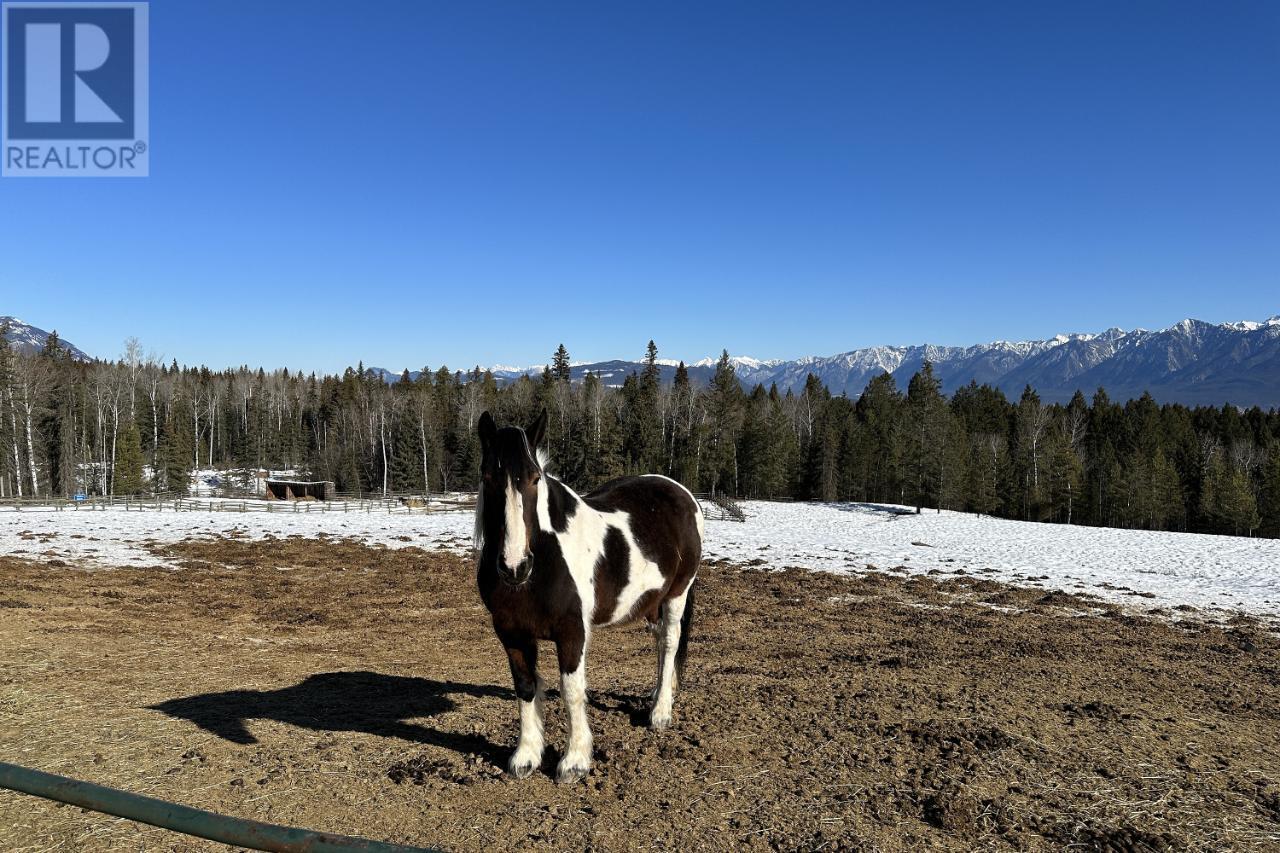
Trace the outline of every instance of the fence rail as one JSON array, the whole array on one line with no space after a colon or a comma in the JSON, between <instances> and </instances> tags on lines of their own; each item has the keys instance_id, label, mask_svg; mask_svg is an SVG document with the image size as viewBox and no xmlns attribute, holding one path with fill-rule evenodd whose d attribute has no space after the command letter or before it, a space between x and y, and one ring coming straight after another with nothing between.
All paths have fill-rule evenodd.
<instances>
[{"instance_id":1,"label":"fence rail","mask_svg":"<svg viewBox=\"0 0 1280 853\"><path fill-rule=\"evenodd\" d=\"M327 501L280 501L185 498L173 502L172 508L177 511L250 512L285 514L325 513L406 514L425 514L471 508L475 506L475 500L449 499L433 499L432 503L417 505L396 500L342 499Z\"/></svg>"},{"instance_id":2,"label":"fence rail","mask_svg":"<svg viewBox=\"0 0 1280 853\"><path fill-rule=\"evenodd\" d=\"M317 512L403 514L418 514L474 508L475 497L463 494L440 496L400 496L376 497L340 496L330 501L299 500L295 501L268 500L259 498L196 497L168 495L140 497L94 497L81 501L59 498L0 498L0 510L24 512L88 512L108 510L242 512L257 512L286 514Z\"/></svg>"},{"instance_id":3,"label":"fence rail","mask_svg":"<svg viewBox=\"0 0 1280 853\"><path fill-rule=\"evenodd\" d=\"M0 762L0 787L178 832L183 834L249 849L281 853L433 853L426 848L403 846L357 837L318 832L223 815L70 778Z\"/></svg>"}]
</instances>

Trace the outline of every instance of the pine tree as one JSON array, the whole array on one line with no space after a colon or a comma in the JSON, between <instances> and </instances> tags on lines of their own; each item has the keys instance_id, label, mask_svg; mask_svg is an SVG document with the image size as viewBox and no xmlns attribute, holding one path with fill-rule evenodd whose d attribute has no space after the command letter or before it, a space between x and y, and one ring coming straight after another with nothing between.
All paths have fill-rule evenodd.
<instances>
[{"instance_id":1,"label":"pine tree","mask_svg":"<svg viewBox=\"0 0 1280 853\"><path fill-rule=\"evenodd\" d=\"M142 451L140 435L136 424L130 421L122 431L117 443L112 484L115 496L141 495L144 487L143 474L144 459Z\"/></svg>"},{"instance_id":2,"label":"pine tree","mask_svg":"<svg viewBox=\"0 0 1280 853\"><path fill-rule=\"evenodd\" d=\"M702 398L693 388L687 368L682 360L677 366L672 387L672 428L667 451L668 462L667 473L694 490L700 489L702 437L704 425L704 411Z\"/></svg>"},{"instance_id":3,"label":"pine tree","mask_svg":"<svg viewBox=\"0 0 1280 853\"><path fill-rule=\"evenodd\" d=\"M657 362L658 350L656 343L651 338L646 347L646 351L643 362L644 364L644 369L642 373L642 379L656 386L660 373Z\"/></svg>"},{"instance_id":4,"label":"pine tree","mask_svg":"<svg viewBox=\"0 0 1280 853\"><path fill-rule=\"evenodd\" d=\"M771 464L764 475L761 486L765 495L769 497L785 496L791 492L791 473L796 467L798 452L795 433L793 429L782 398L779 394L776 384L772 384L769 392L768 439L771 450Z\"/></svg>"},{"instance_id":5,"label":"pine tree","mask_svg":"<svg viewBox=\"0 0 1280 853\"><path fill-rule=\"evenodd\" d=\"M1051 436L1046 453L1046 462L1048 469L1048 490L1051 516L1056 520L1072 524L1083 478L1083 465L1068 436L1060 431Z\"/></svg>"},{"instance_id":6,"label":"pine tree","mask_svg":"<svg viewBox=\"0 0 1280 853\"><path fill-rule=\"evenodd\" d=\"M934 374L931 362L925 361L922 367L909 382L905 409L907 444L905 461L906 465L908 495L918 514L926 504L941 510L941 488L951 434L950 411L941 394L941 384Z\"/></svg>"},{"instance_id":7,"label":"pine tree","mask_svg":"<svg viewBox=\"0 0 1280 853\"><path fill-rule=\"evenodd\" d=\"M1280 539L1280 440L1273 440L1263 470L1259 501L1259 512L1260 518L1259 535Z\"/></svg>"},{"instance_id":8,"label":"pine tree","mask_svg":"<svg viewBox=\"0 0 1280 853\"><path fill-rule=\"evenodd\" d=\"M591 489L623 474L625 470L622 442L622 432L617 415L616 398L610 395L598 376L589 373L584 380L582 394L584 413L584 422L580 442L583 454L581 485L583 489Z\"/></svg>"},{"instance_id":9,"label":"pine tree","mask_svg":"<svg viewBox=\"0 0 1280 853\"><path fill-rule=\"evenodd\" d=\"M1050 419L1048 410L1042 405L1038 395L1029 385L1025 388L1017 407L1015 440L1016 444L1014 461L1020 476L1021 503L1024 520L1041 520L1045 507L1045 456Z\"/></svg>"},{"instance_id":10,"label":"pine tree","mask_svg":"<svg viewBox=\"0 0 1280 853\"><path fill-rule=\"evenodd\" d=\"M567 385L571 379L571 370L569 354L563 343L561 342L553 356L552 372L558 381Z\"/></svg>"},{"instance_id":11,"label":"pine tree","mask_svg":"<svg viewBox=\"0 0 1280 853\"><path fill-rule=\"evenodd\" d=\"M186 496L189 491L191 476L190 466L191 460L191 450L179 439L171 435L162 442L159 457L161 461L164 480L164 492L177 496Z\"/></svg>"},{"instance_id":12,"label":"pine tree","mask_svg":"<svg viewBox=\"0 0 1280 853\"><path fill-rule=\"evenodd\" d=\"M390 462L390 481L392 491L403 493L424 494L426 490L421 455L421 444L416 424L410 418L401 416L395 419L392 434Z\"/></svg>"},{"instance_id":13,"label":"pine tree","mask_svg":"<svg viewBox=\"0 0 1280 853\"><path fill-rule=\"evenodd\" d=\"M61 359L66 355L58 333L56 330L49 333L46 337L44 345L40 353L41 356L52 361L56 361Z\"/></svg>"},{"instance_id":14,"label":"pine tree","mask_svg":"<svg viewBox=\"0 0 1280 853\"><path fill-rule=\"evenodd\" d=\"M1211 523L1214 532L1238 535L1252 535L1261 521L1247 473L1220 456L1213 462L1201 496L1201 514Z\"/></svg>"},{"instance_id":15,"label":"pine tree","mask_svg":"<svg viewBox=\"0 0 1280 853\"><path fill-rule=\"evenodd\" d=\"M633 422L633 463L638 474L662 470L662 453L665 443L663 415L660 409L661 392L660 383L660 368L657 362L658 349L654 341L649 340L643 362L644 367L640 374L633 399L635 407Z\"/></svg>"},{"instance_id":16,"label":"pine tree","mask_svg":"<svg viewBox=\"0 0 1280 853\"><path fill-rule=\"evenodd\" d=\"M555 467L556 476L574 488L583 486L587 475L587 449L582 441L580 404L572 382L569 353L562 343L553 356L551 372L551 384L547 398L547 409L550 414L548 444Z\"/></svg>"},{"instance_id":17,"label":"pine tree","mask_svg":"<svg viewBox=\"0 0 1280 853\"><path fill-rule=\"evenodd\" d=\"M1150 520L1152 529L1163 530L1175 525L1181 527L1185 514L1185 507L1180 479L1174 467L1169 461L1162 448L1157 448L1150 464Z\"/></svg>"},{"instance_id":18,"label":"pine tree","mask_svg":"<svg viewBox=\"0 0 1280 853\"><path fill-rule=\"evenodd\" d=\"M871 379L855 407L858 417L863 424L867 458L874 461L868 473L867 488L867 499L874 501L904 503L902 462L905 442L903 437L902 414L903 399L891 374L885 372Z\"/></svg>"},{"instance_id":19,"label":"pine tree","mask_svg":"<svg viewBox=\"0 0 1280 853\"><path fill-rule=\"evenodd\" d=\"M1009 478L1009 459L1007 449L1007 441L1003 433L990 432L973 435L970 440L969 472L968 477L969 507L978 514L994 515L1002 509L1002 484Z\"/></svg>"},{"instance_id":20,"label":"pine tree","mask_svg":"<svg viewBox=\"0 0 1280 853\"><path fill-rule=\"evenodd\" d=\"M163 484L157 484L157 490L179 496L187 495L190 488L193 452L191 447L190 420L184 403L176 400L169 408L163 431L160 456L163 475Z\"/></svg>"},{"instance_id":21,"label":"pine tree","mask_svg":"<svg viewBox=\"0 0 1280 853\"><path fill-rule=\"evenodd\" d=\"M708 434L707 471L704 479L712 494L726 493L734 495L739 493L739 471L738 442L743 421L743 394L727 350L724 350L718 362L708 393Z\"/></svg>"}]
</instances>

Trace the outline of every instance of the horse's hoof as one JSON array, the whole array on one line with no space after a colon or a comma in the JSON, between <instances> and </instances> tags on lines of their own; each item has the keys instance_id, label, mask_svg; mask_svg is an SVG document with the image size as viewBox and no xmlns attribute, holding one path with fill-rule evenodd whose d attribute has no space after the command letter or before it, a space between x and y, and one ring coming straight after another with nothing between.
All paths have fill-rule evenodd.
<instances>
[{"instance_id":1,"label":"horse's hoof","mask_svg":"<svg viewBox=\"0 0 1280 853\"><path fill-rule=\"evenodd\" d=\"M580 781L586 777L590 769L588 765L568 764L562 762L558 768L556 780L558 784L571 784Z\"/></svg>"},{"instance_id":2,"label":"horse's hoof","mask_svg":"<svg viewBox=\"0 0 1280 853\"><path fill-rule=\"evenodd\" d=\"M518 779L525 779L537 769L541 762L525 756L513 756L507 766L507 772Z\"/></svg>"},{"instance_id":3,"label":"horse's hoof","mask_svg":"<svg viewBox=\"0 0 1280 853\"><path fill-rule=\"evenodd\" d=\"M650 719L650 729L654 731L662 731L668 729L672 724L672 717L669 715L652 715Z\"/></svg>"}]
</instances>

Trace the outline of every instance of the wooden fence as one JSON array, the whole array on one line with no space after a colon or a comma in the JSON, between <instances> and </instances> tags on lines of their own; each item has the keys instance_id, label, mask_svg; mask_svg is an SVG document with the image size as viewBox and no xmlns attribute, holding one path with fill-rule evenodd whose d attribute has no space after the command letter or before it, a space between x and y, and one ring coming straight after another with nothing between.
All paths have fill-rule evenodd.
<instances>
[{"instance_id":1,"label":"wooden fence","mask_svg":"<svg viewBox=\"0 0 1280 853\"><path fill-rule=\"evenodd\" d=\"M452 494L425 499L421 496L402 495L383 497L340 496L333 501L271 501L253 498L215 498L180 496L112 497L96 496L77 501L59 498L0 498L0 511L37 512L90 512L107 510L140 511L154 511L259 512L280 514L317 512L403 514L421 514L475 508L475 496L463 494Z\"/></svg>"}]
</instances>

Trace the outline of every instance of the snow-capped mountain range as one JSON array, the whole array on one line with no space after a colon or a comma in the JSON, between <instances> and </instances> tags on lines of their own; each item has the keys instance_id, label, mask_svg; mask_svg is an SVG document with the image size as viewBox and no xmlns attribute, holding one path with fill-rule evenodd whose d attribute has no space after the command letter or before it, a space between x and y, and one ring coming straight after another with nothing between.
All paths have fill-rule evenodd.
<instances>
[{"instance_id":1,"label":"snow-capped mountain range","mask_svg":"<svg viewBox=\"0 0 1280 853\"><path fill-rule=\"evenodd\" d=\"M43 349L49 333L44 330L26 323L13 316L0 316L0 327L7 323L10 328L6 338L16 351L28 354L38 353ZM65 339L61 339L62 346L77 360L90 361L90 357Z\"/></svg>"},{"instance_id":2,"label":"snow-capped mountain range","mask_svg":"<svg viewBox=\"0 0 1280 853\"><path fill-rule=\"evenodd\" d=\"M1160 331L1111 329L1095 334L1061 334L1047 340L995 342L964 347L931 345L869 347L826 357L810 356L789 360L761 360L740 355L731 359L743 387L778 385L779 391L799 391L812 372L835 394L859 395L872 378L884 372L892 374L902 390L927 359L932 362L947 394L971 381L993 385L1014 398L1029 384L1046 401L1066 401L1078 389L1088 396L1102 386L1114 400L1124 401L1150 391L1158 401L1192 404L1280 407L1280 317L1265 320L1215 324L1189 318ZM608 385L621 386L629 374L644 369L639 361L613 360L572 364L572 380L581 381L591 372ZM9 343L21 352L40 352L49 333L11 317L0 316L0 324L9 321ZM711 357L687 363L691 381L703 386L713 377L717 358ZM500 383L512 382L524 375L537 376L544 370L543 364L525 368L498 366L489 368ZM679 361L661 358L658 364L662 381L672 382ZM63 344L77 360L92 358L63 338ZM390 382L399 381L400 373L370 367Z\"/></svg>"},{"instance_id":3,"label":"snow-capped mountain range","mask_svg":"<svg viewBox=\"0 0 1280 853\"><path fill-rule=\"evenodd\" d=\"M1271 407L1280 405L1280 315L1264 321L1214 324L1188 318L1166 329L1125 331L1114 327L1098 334L1062 334L1046 340L1012 342L1001 341L964 347L927 345L871 347L825 357L810 356L791 360L761 360L741 356L732 358L739 379L746 388L776 384L781 391L802 389L809 373L815 374L833 393L858 397L872 377L888 371L902 390L927 359L932 362L947 394L972 381L998 387L1014 398L1029 384L1047 401L1066 401L1078 388L1088 397L1101 385L1116 401L1134 398L1149 390L1160 402ZM571 376L580 381L589 372L597 374L606 384L620 385L628 374L643 367L633 360L574 364ZM693 383L706 383L714 373L716 358L706 358L687 365ZM524 369L494 369L498 381L513 381L523 374L541 374L542 365ZM663 381L672 381L676 362L664 359L660 365Z\"/></svg>"}]
</instances>

